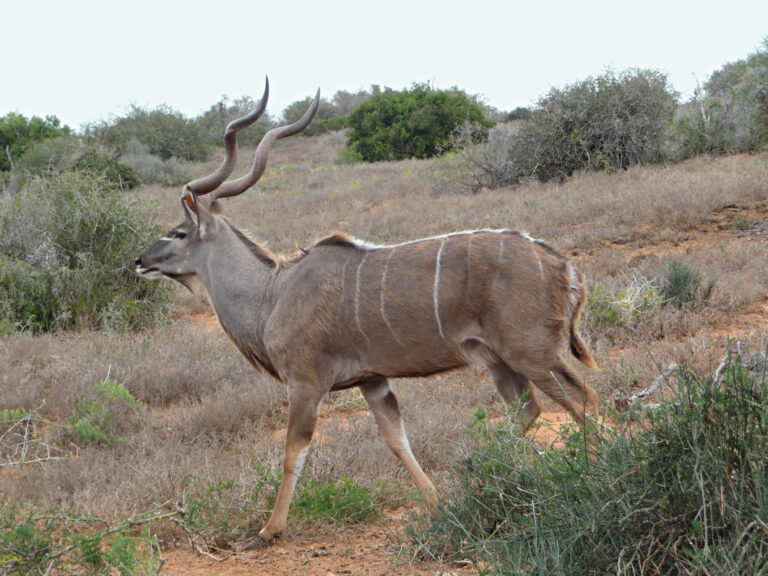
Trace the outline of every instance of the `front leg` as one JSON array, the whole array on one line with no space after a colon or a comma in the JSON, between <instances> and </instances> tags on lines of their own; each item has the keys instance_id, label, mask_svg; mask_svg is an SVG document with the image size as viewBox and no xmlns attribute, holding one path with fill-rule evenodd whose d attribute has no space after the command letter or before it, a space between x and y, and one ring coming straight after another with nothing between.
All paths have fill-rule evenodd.
<instances>
[{"instance_id":1,"label":"front leg","mask_svg":"<svg viewBox=\"0 0 768 576\"><path fill-rule=\"evenodd\" d=\"M282 480L273 512L267 524L258 534L261 539L268 541L279 535L285 528L289 509L297 480L301 472L309 445L316 423L320 406L326 393L313 386L296 383L291 386L289 393L289 412Z\"/></svg>"}]
</instances>

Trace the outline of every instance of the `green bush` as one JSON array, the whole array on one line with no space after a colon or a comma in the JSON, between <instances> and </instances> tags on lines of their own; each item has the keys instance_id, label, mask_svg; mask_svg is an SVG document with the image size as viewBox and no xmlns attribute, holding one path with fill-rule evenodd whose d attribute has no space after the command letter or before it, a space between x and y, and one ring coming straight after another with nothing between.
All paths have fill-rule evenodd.
<instances>
[{"instance_id":1,"label":"green bush","mask_svg":"<svg viewBox=\"0 0 768 576\"><path fill-rule=\"evenodd\" d=\"M74 136L62 136L41 141L29 146L22 157L15 164L13 174L22 173L26 176L52 176L61 172L70 165L73 160L80 151L80 143L78 138Z\"/></svg>"},{"instance_id":2,"label":"green bush","mask_svg":"<svg viewBox=\"0 0 768 576\"><path fill-rule=\"evenodd\" d=\"M376 517L380 512L369 489L359 486L359 482L343 475L337 479L328 478L322 481L311 479L300 484L297 489L293 505L294 509L306 518L315 521L348 522L359 522L369 518Z\"/></svg>"},{"instance_id":3,"label":"green bush","mask_svg":"<svg viewBox=\"0 0 768 576\"><path fill-rule=\"evenodd\" d=\"M69 419L69 430L78 442L82 444L96 443L106 445L113 445L121 440L119 433L128 427L136 415L142 411L143 407L142 403L134 398L129 391L116 381L108 379L95 385L92 393L82 397L78 398L75 409Z\"/></svg>"},{"instance_id":4,"label":"green bush","mask_svg":"<svg viewBox=\"0 0 768 576\"><path fill-rule=\"evenodd\" d=\"M347 142L350 157L358 157L367 162L399 160L406 158L428 158L449 150L451 133L461 124L468 123L488 128L492 125L483 115L482 108L474 98L459 90L437 90L426 84L414 84L412 88L398 92L390 89L376 92L372 97L359 105L348 117L347 124L350 129Z\"/></svg>"},{"instance_id":5,"label":"green bush","mask_svg":"<svg viewBox=\"0 0 768 576\"><path fill-rule=\"evenodd\" d=\"M140 187L142 182L138 174L134 168L117 160L108 154L100 153L96 150L91 148L78 157L72 164L70 168L75 171L93 174L103 176L105 180L120 189L128 190Z\"/></svg>"},{"instance_id":6,"label":"green bush","mask_svg":"<svg viewBox=\"0 0 768 576\"><path fill-rule=\"evenodd\" d=\"M430 520L408 530L422 556L470 558L486 563L488 574L568 574L572 576L614 574L673 574L764 575L768 573L768 458L768 381L765 354L730 356L723 379L684 371L677 378L678 394L656 410L623 418L614 413L615 427L565 430L563 449L541 448L510 423L495 426L480 418L471 429L473 442L459 470L452 493Z\"/></svg>"},{"instance_id":7,"label":"green bush","mask_svg":"<svg viewBox=\"0 0 768 576\"><path fill-rule=\"evenodd\" d=\"M162 283L150 283L139 279L133 271L135 257L163 232L148 222L134 199L122 193L100 176L69 172L53 178L37 178L27 182L19 193L0 195L0 322L36 332L56 329L85 328L124 329L145 327L165 318L169 311L171 289Z\"/></svg>"}]
</instances>

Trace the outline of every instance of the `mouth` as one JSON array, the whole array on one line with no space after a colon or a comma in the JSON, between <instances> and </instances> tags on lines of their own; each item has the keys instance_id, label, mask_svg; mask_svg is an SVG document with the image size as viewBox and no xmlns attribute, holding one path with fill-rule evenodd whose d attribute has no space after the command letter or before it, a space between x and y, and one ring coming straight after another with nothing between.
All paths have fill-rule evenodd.
<instances>
[{"instance_id":1,"label":"mouth","mask_svg":"<svg viewBox=\"0 0 768 576\"><path fill-rule=\"evenodd\" d=\"M135 270L137 274L143 278L151 280L162 279L168 277L157 268L153 267L147 268L141 266L137 266Z\"/></svg>"},{"instance_id":2,"label":"mouth","mask_svg":"<svg viewBox=\"0 0 768 576\"><path fill-rule=\"evenodd\" d=\"M145 279L152 280L160 280L164 279L174 281L180 284L186 288L191 292L194 292L191 282L195 274L189 274L185 273L177 274L161 271L155 267L145 268L147 267L137 266L135 270L136 274Z\"/></svg>"}]
</instances>

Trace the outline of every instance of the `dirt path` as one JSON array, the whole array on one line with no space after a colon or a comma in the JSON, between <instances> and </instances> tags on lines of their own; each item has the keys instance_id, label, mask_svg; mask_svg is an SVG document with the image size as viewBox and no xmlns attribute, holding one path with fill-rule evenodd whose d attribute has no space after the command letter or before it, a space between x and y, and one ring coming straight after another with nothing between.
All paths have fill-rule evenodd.
<instances>
[{"instance_id":1,"label":"dirt path","mask_svg":"<svg viewBox=\"0 0 768 576\"><path fill-rule=\"evenodd\" d=\"M212 560L188 549L169 550L164 553L165 563L162 573L171 576L181 575L198 576L228 575L313 576L353 575L358 576L424 576L428 575L445 576L451 574L456 576L476 574L477 570L470 564L444 566L437 563L408 562L407 557L399 557L393 551L398 535L402 533L402 512L395 512L373 525L364 525L357 529L342 529L328 537L284 539L276 543L254 551L233 554L221 561Z\"/></svg>"}]
</instances>

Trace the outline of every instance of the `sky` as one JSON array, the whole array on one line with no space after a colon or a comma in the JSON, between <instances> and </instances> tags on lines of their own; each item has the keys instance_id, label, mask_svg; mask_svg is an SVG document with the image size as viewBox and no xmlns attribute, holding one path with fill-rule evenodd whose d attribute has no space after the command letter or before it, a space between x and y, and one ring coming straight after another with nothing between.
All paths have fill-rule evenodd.
<instances>
[{"instance_id":1,"label":"sky","mask_svg":"<svg viewBox=\"0 0 768 576\"><path fill-rule=\"evenodd\" d=\"M343 0L219 0L203 2L196 0L0 0L4 52L0 69L0 117L12 111L29 117L54 115L75 130L85 124L124 115L132 104L150 108L165 104L192 118L226 96L261 96L266 74L270 81L269 112L276 118L288 104L313 95L318 87L328 99L338 90L357 91L374 85L402 90L415 82L428 82L437 88L460 88L502 111L533 104L548 91L613 69L652 68L667 73L671 84L686 100L714 71L757 50L768 34L768 0L736 0L713 2L708 0L582 1L518 0L495 1Z\"/></svg>"}]
</instances>

